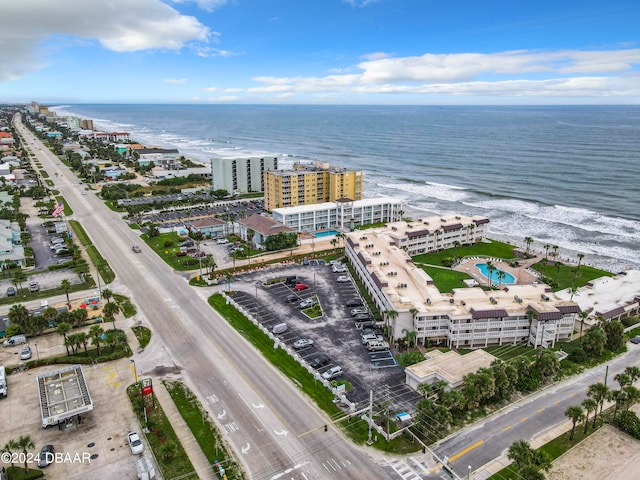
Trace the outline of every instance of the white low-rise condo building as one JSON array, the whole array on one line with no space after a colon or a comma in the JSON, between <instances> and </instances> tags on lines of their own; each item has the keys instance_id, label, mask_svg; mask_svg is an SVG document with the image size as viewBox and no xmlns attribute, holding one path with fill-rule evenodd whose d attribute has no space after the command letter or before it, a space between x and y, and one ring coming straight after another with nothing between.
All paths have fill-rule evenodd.
<instances>
[{"instance_id":1,"label":"white low-rise condo building","mask_svg":"<svg viewBox=\"0 0 640 480\"><path fill-rule=\"evenodd\" d=\"M455 289L451 292L441 293L426 272L415 265L409 255L451 248L457 240L462 246L484 240L486 224L490 221L485 217L441 216L422 219L415 222L395 222L383 228L348 233L345 244L346 254L355 271L378 308L384 315L392 339L403 338L407 332L416 331L418 342L445 344L453 348L473 348L526 342L535 346L550 347L558 341L570 340L574 329L575 314L581 310L575 302L563 300L552 293L550 288L544 284L508 285L501 289L486 291L479 287Z\"/></svg>"},{"instance_id":2,"label":"white low-rise condo building","mask_svg":"<svg viewBox=\"0 0 640 480\"><path fill-rule=\"evenodd\" d=\"M334 202L329 202L272 209L272 216L275 220L294 229L299 232L307 231L311 232L334 229L345 230L354 228L358 226L399 221L403 212L401 200L390 197L377 197L358 200L340 199Z\"/></svg>"}]
</instances>

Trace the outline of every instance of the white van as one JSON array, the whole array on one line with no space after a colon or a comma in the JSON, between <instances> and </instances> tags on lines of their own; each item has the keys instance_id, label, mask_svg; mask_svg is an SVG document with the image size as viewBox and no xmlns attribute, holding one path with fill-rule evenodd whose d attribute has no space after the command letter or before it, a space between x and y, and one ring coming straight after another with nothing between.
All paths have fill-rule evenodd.
<instances>
[{"instance_id":1,"label":"white van","mask_svg":"<svg viewBox=\"0 0 640 480\"><path fill-rule=\"evenodd\" d=\"M276 334L280 334L285 332L286 330L287 332L288 327L286 323L281 323L274 325L274 327L272 329L272 333Z\"/></svg>"},{"instance_id":2,"label":"white van","mask_svg":"<svg viewBox=\"0 0 640 480\"><path fill-rule=\"evenodd\" d=\"M15 335L4 341L4 347L9 347L26 343L26 336L24 335Z\"/></svg>"},{"instance_id":3,"label":"white van","mask_svg":"<svg viewBox=\"0 0 640 480\"><path fill-rule=\"evenodd\" d=\"M4 365L0 365L0 395L4 398L6 398L8 394L8 391L6 379L5 369Z\"/></svg>"}]
</instances>

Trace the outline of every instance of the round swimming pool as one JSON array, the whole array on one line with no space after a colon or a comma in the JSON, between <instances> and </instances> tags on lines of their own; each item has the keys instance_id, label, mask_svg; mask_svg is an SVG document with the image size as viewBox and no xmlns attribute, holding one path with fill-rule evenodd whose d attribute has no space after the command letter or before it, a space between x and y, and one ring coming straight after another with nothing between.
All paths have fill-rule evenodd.
<instances>
[{"instance_id":1,"label":"round swimming pool","mask_svg":"<svg viewBox=\"0 0 640 480\"><path fill-rule=\"evenodd\" d=\"M513 275L505 271L496 268L491 271L491 276L490 280L493 285L497 285L499 284L504 285L515 284L516 280ZM487 263L479 263L474 265L479 269L481 273L484 277L489 279L489 272L488 268ZM503 278L499 279L499 272L502 272L502 277Z\"/></svg>"}]
</instances>

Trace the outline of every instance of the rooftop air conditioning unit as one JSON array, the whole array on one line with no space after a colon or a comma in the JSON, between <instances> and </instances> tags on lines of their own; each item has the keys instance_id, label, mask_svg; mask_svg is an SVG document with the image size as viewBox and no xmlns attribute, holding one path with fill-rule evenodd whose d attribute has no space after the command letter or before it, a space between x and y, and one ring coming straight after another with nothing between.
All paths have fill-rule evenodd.
<instances>
[{"instance_id":1,"label":"rooftop air conditioning unit","mask_svg":"<svg viewBox=\"0 0 640 480\"><path fill-rule=\"evenodd\" d=\"M466 304L466 302L464 301L462 301L460 302L462 306L465 306Z\"/></svg>"},{"instance_id":2,"label":"rooftop air conditioning unit","mask_svg":"<svg viewBox=\"0 0 640 480\"><path fill-rule=\"evenodd\" d=\"M426 300L426 304L431 305L431 303L432 303L430 298L427 298Z\"/></svg>"},{"instance_id":3,"label":"rooftop air conditioning unit","mask_svg":"<svg viewBox=\"0 0 640 480\"><path fill-rule=\"evenodd\" d=\"M455 299L454 298L450 298L450 301L449 299L450 304L454 304L455 303Z\"/></svg>"}]
</instances>

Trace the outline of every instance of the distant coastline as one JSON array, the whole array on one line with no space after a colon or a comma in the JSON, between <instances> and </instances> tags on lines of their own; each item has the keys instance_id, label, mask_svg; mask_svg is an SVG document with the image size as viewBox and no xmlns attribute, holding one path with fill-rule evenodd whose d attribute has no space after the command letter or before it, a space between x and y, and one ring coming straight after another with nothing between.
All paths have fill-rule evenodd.
<instances>
[{"instance_id":1,"label":"distant coastline","mask_svg":"<svg viewBox=\"0 0 640 480\"><path fill-rule=\"evenodd\" d=\"M458 213L486 215L492 219L489 235L521 246L526 236L532 236L540 252L545 244L558 245L563 258L575 258L578 253L585 253L585 263L613 272L640 267L640 213L634 199L640 198L640 185L629 172L635 171L640 143L640 107L455 107L297 106L85 105L70 105L54 109L94 119L95 128L129 131L134 139L150 144L178 148L185 156L203 161L214 156L274 155L285 165L296 160L320 160L365 171L365 196L389 195L402 198L413 215Z\"/></svg>"}]
</instances>

